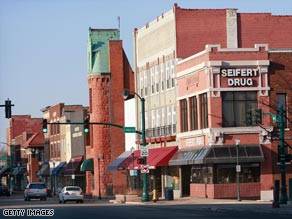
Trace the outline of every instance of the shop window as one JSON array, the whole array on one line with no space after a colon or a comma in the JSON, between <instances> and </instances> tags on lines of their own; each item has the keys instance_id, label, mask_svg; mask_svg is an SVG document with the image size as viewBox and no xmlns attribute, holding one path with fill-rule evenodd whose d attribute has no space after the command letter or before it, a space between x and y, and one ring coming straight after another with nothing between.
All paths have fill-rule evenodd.
<instances>
[{"instance_id":1,"label":"shop window","mask_svg":"<svg viewBox=\"0 0 292 219\"><path fill-rule=\"evenodd\" d=\"M236 92L222 92L222 126L225 127L234 127L247 126L246 122L246 118L247 112L253 111L258 108L256 107L258 106L257 99L257 92L243 92L240 91ZM251 125L257 125L254 121Z\"/></svg>"},{"instance_id":2,"label":"shop window","mask_svg":"<svg viewBox=\"0 0 292 219\"><path fill-rule=\"evenodd\" d=\"M237 183L236 172L236 165L234 164L221 164L216 166L216 171L214 183ZM252 163L250 164L242 164L241 167L241 171L239 175L240 177L240 183L260 182L260 168L258 163Z\"/></svg>"},{"instance_id":3,"label":"shop window","mask_svg":"<svg viewBox=\"0 0 292 219\"><path fill-rule=\"evenodd\" d=\"M191 182L193 183L197 183L212 184L213 182L213 167L210 165L195 165L197 166L193 166L191 170Z\"/></svg>"}]
</instances>

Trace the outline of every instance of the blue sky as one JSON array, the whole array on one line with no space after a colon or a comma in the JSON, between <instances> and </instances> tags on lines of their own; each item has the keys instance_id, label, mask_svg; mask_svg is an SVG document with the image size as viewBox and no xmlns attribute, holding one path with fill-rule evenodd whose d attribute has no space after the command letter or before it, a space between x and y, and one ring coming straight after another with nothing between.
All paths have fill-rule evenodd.
<instances>
[{"instance_id":1,"label":"blue sky","mask_svg":"<svg viewBox=\"0 0 292 219\"><path fill-rule=\"evenodd\" d=\"M105 0L0 0L0 105L4 104L6 99L10 98L15 105L12 113L18 115L29 114L33 117L42 117L40 109L59 103L88 105L88 92L86 63L87 59L86 53L88 28L118 28L118 15L120 18L120 29L125 51L131 63L133 63L133 29L142 27L148 22L153 20L164 12L171 10L175 1L181 8L237 8L239 12L270 12L275 15L292 15L292 0L184 0ZM5 130L8 125L8 120L4 118L4 107L0 111L0 142L6 142Z\"/></svg>"}]
</instances>

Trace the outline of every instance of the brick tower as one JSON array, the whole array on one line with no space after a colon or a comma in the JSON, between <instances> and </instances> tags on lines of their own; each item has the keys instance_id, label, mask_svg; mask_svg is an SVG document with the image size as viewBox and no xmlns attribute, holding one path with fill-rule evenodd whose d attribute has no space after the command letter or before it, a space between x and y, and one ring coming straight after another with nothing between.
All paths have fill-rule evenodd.
<instances>
[{"instance_id":1,"label":"brick tower","mask_svg":"<svg viewBox=\"0 0 292 219\"><path fill-rule=\"evenodd\" d=\"M134 75L126 56L123 51L122 42L119 38L119 30L115 29L90 29L88 39L88 74L89 96L89 104L90 122L103 122L116 124L124 126L124 100L122 96L122 92L124 88L134 90ZM113 126L101 125L91 125L89 145L86 148L86 159L93 158L94 162L94 172L86 171L86 192L91 194L104 196L119 193L126 183L125 175L117 171L108 171L107 166L125 150L125 136L122 129Z\"/></svg>"}]
</instances>

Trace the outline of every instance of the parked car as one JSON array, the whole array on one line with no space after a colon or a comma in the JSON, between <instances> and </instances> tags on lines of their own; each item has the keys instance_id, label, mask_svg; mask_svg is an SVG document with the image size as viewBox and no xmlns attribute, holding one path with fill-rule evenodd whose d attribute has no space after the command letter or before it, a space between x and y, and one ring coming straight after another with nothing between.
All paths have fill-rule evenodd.
<instances>
[{"instance_id":1,"label":"parked car","mask_svg":"<svg viewBox=\"0 0 292 219\"><path fill-rule=\"evenodd\" d=\"M0 196L3 195L10 196L10 190L8 186L0 186Z\"/></svg>"},{"instance_id":2,"label":"parked car","mask_svg":"<svg viewBox=\"0 0 292 219\"><path fill-rule=\"evenodd\" d=\"M68 201L76 201L76 203L83 203L84 199L84 196L82 190L79 186L65 186L61 191L59 194L59 203L63 203L63 204L67 202Z\"/></svg>"},{"instance_id":3,"label":"parked car","mask_svg":"<svg viewBox=\"0 0 292 219\"><path fill-rule=\"evenodd\" d=\"M48 190L46 184L42 182L32 182L27 185L24 191L24 199L25 201L29 201L34 198L36 199L45 200L47 199Z\"/></svg>"}]
</instances>

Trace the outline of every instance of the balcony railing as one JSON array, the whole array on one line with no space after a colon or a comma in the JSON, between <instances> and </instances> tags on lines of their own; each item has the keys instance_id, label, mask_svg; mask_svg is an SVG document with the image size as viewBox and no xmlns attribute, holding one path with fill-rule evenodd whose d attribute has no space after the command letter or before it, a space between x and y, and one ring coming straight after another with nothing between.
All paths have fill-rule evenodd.
<instances>
[{"instance_id":1,"label":"balcony railing","mask_svg":"<svg viewBox=\"0 0 292 219\"><path fill-rule=\"evenodd\" d=\"M161 126L161 127L146 129L146 137L149 138L158 137L162 136L175 135L176 133L176 124L172 124L174 125ZM143 137L140 135L138 135L138 139L140 139Z\"/></svg>"}]
</instances>

